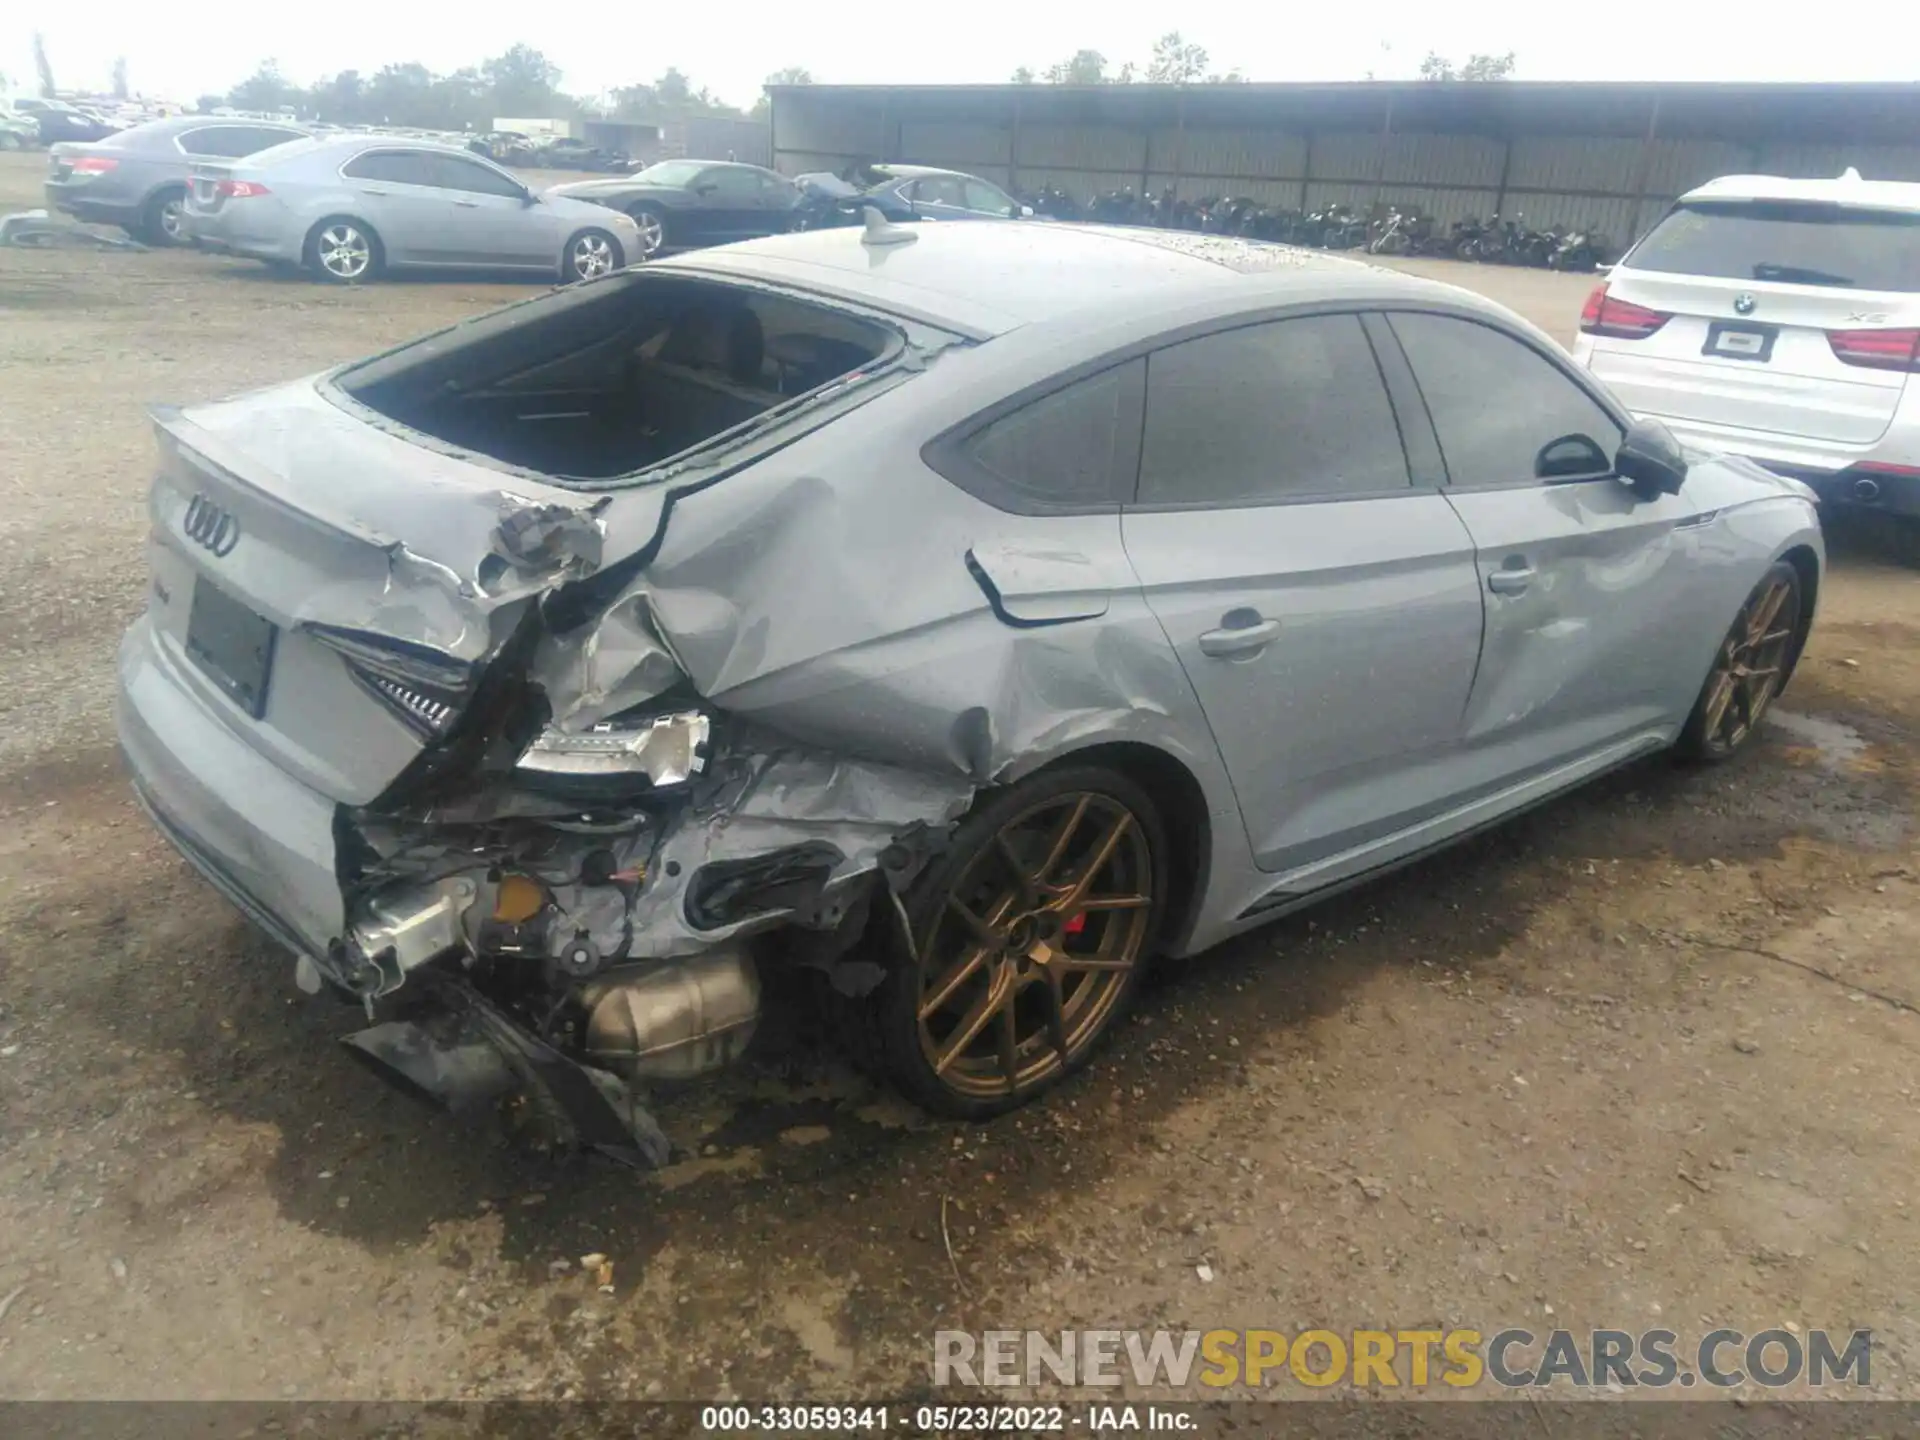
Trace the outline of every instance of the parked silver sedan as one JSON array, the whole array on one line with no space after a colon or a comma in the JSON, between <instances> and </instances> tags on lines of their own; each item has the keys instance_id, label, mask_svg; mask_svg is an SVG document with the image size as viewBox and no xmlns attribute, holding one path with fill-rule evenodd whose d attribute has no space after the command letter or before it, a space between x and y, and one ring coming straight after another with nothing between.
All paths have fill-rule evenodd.
<instances>
[{"instance_id":1,"label":"parked silver sedan","mask_svg":"<svg viewBox=\"0 0 1920 1440\"><path fill-rule=\"evenodd\" d=\"M507 171L463 149L391 136L349 134L294 141L231 164L196 164L182 220L182 233L193 244L308 270L320 279L349 284L402 268L476 268L523 271L571 281L596 278L642 256L638 232L631 218L590 203L537 193Z\"/></svg>"},{"instance_id":2,"label":"parked silver sedan","mask_svg":"<svg viewBox=\"0 0 1920 1440\"><path fill-rule=\"evenodd\" d=\"M645 1164L668 1155L643 1087L730 1061L746 1046L774 971L814 982L863 1057L936 1112L982 1118L1027 1100L1088 1060L1155 957L1187 956L1647 755L1727 760L1750 742L1806 643L1825 558L1810 491L1747 462L1681 451L1657 423L1638 423L1540 331L1479 296L1346 260L1223 237L1057 225L889 225L874 212L866 226L777 237L665 260L533 300L318 378L159 415L149 603L120 651L118 729L137 794L185 857L293 952L302 987L347 996L369 1020L347 1043L406 1090L457 1107L531 1089L579 1142Z\"/></svg>"}]
</instances>

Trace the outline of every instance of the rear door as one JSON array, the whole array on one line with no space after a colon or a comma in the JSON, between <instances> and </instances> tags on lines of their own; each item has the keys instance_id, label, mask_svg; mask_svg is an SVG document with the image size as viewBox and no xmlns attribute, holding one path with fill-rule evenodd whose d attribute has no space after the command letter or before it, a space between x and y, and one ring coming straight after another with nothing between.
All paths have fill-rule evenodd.
<instances>
[{"instance_id":1,"label":"rear door","mask_svg":"<svg viewBox=\"0 0 1920 1440\"><path fill-rule=\"evenodd\" d=\"M726 243L760 234L764 213L761 190L756 171L744 166L720 165L703 172L694 181L706 237L716 243Z\"/></svg>"},{"instance_id":2,"label":"rear door","mask_svg":"<svg viewBox=\"0 0 1920 1440\"><path fill-rule=\"evenodd\" d=\"M1331 312L1215 332L1154 352L1149 360L1138 496L1122 518L1126 552L1211 724L1260 868L1320 883L1375 862L1378 842L1440 814L1453 802L1449 770L1481 640L1482 608L1472 542L1436 484L1432 459L1411 467L1376 354L1359 316Z\"/></svg>"},{"instance_id":3,"label":"rear door","mask_svg":"<svg viewBox=\"0 0 1920 1440\"><path fill-rule=\"evenodd\" d=\"M1609 300L1654 312L1624 325L1605 324L1593 335L1591 368L1631 410L1687 421L1855 445L1877 441L1890 425L1912 367L1915 327L1920 327L1920 215L1824 203L1716 200L1683 204L1667 215L1616 270L1606 289Z\"/></svg>"},{"instance_id":4,"label":"rear door","mask_svg":"<svg viewBox=\"0 0 1920 1440\"><path fill-rule=\"evenodd\" d=\"M1696 548L1717 520L1701 516L1685 494L1640 500L1612 471L1625 428L1563 358L1475 319L1398 311L1389 318L1425 398L1449 477L1448 498L1472 537L1486 606L1485 635L1462 735L1462 784L1516 784L1564 766L1603 761L1617 749L1650 744L1678 724L1705 674L1707 658L1679 639L1725 623L1710 610Z\"/></svg>"}]
</instances>

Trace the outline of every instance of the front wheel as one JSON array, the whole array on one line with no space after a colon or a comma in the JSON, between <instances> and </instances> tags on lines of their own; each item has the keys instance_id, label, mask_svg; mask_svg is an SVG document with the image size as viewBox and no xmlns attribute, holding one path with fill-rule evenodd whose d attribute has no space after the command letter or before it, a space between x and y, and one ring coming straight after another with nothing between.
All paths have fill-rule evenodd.
<instances>
[{"instance_id":1,"label":"front wheel","mask_svg":"<svg viewBox=\"0 0 1920 1440\"><path fill-rule=\"evenodd\" d=\"M1800 573L1788 562L1775 562L1748 597L1723 640L1711 670L1677 745L1686 758L1716 763L1728 759L1748 744L1769 707L1783 687L1799 642L1803 600Z\"/></svg>"},{"instance_id":2,"label":"front wheel","mask_svg":"<svg viewBox=\"0 0 1920 1440\"><path fill-rule=\"evenodd\" d=\"M1127 777L1101 767L1077 766L1041 773L988 799L960 824L950 847L911 888L904 907L914 935L868 1004L880 1058L899 1087L931 1112L958 1118L983 1119L1008 1111L1050 1088L1086 1063L1131 998L1147 963L1165 905L1167 865L1164 829L1151 798Z\"/></svg>"},{"instance_id":3,"label":"front wheel","mask_svg":"<svg viewBox=\"0 0 1920 1440\"><path fill-rule=\"evenodd\" d=\"M569 283L592 280L621 267L624 259L619 242L610 234L597 228L578 233L568 241L562 265L562 282Z\"/></svg>"}]
</instances>

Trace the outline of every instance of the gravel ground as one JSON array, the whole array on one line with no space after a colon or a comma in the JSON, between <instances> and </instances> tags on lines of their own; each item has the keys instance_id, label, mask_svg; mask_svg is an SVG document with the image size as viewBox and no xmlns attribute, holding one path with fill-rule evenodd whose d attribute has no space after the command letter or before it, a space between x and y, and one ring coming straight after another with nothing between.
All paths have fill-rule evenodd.
<instances>
[{"instance_id":1,"label":"gravel ground","mask_svg":"<svg viewBox=\"0 0 1920 1440\"><path fill-rule=\"evenodd\" d=\"M1434 861L1162 975L1092 1071L1042 1103L984 1128L938 1125L851 1075L799 1024L773 1036L754 1065L665 1101L662 1119L692 1158L647 1179L581 1163L555 1168L388 1095L329 1043L343 1016L294 992L290 966L178 861L135 812L117 772L108 712L113 644L140 601L150 402L192 401L298 375L528 292L471 280L328 290L208 256L0 252L0 649L0 1298L0 1397L901 1396L924 1385L933 1329L1099 1325L1549 1328L1874 1327L1876 1387L1913 1396L1919 1266L1910 1165L1920 1133L1912 785L1920 711L1920 591L1911 572L1842 546L1789 706L1741 761L1706 774L1644 764ZM1413 263L1501 297L1566 337L1586 284L1574 277ZM0 211L33 202L41 160L0 155ZM594 1251L612 1260L610 1292L577 1263Z\"/></svg>"}]
</instances>

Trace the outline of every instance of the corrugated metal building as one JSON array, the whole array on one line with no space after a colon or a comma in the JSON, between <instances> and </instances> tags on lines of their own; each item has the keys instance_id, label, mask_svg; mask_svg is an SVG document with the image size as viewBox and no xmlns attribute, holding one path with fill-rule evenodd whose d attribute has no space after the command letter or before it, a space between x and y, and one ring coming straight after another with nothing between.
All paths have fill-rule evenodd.
<instances>
[{"instance_id":1,"label":"corrugated metal building","mask_svg":"<svg viewBox=\"0 0 1920 1440\"><path fill-rule=\"evenodd\" d=\"M788 175L881 160L949 166L1027 193L1054 185L1083 200L1121 188L1155 195L1171 185L1183 199L1247 195L1275 207L1309 210L1341 200L1364 210L1379 202L1418 207L1444 221L1491 213L1524 214L1530 223L1595 228L1621 241L1636 236L1680 193L1714 176L1742 171L1832 177L1851 165L1868 178L1920 181L1920 84L1757 85L1503 82L1191 85L793 86L772 89L772 161Z\"/></svg>"}]
</instances>

